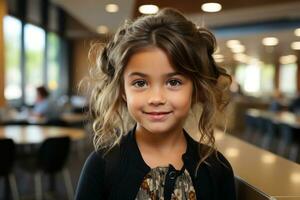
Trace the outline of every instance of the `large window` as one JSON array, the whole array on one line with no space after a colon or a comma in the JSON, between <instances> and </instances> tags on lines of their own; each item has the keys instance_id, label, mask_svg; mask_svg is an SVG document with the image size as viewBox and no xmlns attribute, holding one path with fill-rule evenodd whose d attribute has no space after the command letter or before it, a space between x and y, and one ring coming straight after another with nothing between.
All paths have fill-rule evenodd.
<instances>
[{"instance_id":1,"label":"large window","mask_svg":"<svg viewBox=\"0 0 300 200\"><path fill-rule=\"evenodd\" d=\"M297 73L297 66L294 62L294 64L285 64L280 66L280 85L280 90L284 93L289 96L294 96L292 95L296 94L297 88L296 89Z\"/></svg>"},{"instance_id":2,"label":"large window","mask_svg":"<svg viewBox=\"0 0 300 200\"><path fill-rule=\"evenodd\" d=\"M256 95L260 90L260 82L261 74L260 67L256 65L239 65L236 70L235 75L236 79L241 86L244 92L248 93L249 94Z\"/></svg>"},{"instance_id":3,"label":"large window","mask_svg":"<svg viewBox=\"0 0 300 200\"><path fill-rule=\"evenodd\" d=\"M54 93L58 88L60 65L59 66L60 58L60 44L61 38L56 34L52 32L47 33L47 39L45 30L37 26L28 23L24 25L24 39L25 63L22 64L21 49L22 39L22 22L16 18L7 15L4 19L5 54L5 98L8 100L19 100L24 96L25 104L30 105L34 104L36 97L36 93L35 88L38 86L45 85ZM47 40L47 57L46 64L47 68L45 68L45 58L46 38ZM25 66L24 70L25 74L21 74L21 66ZM21 83L25 83L24 88L23 92Z\"/></svg>"},{"instance_id":4,"label":"large window","mask_svg":"<svg viewBox=\"0 0 300 200\"><path fill-rule=\"evenodd\" d=\"M49 89L52 97L56 98L60 95L68 93L68 88L69 73L67 48L62 48L61 43L68 43L64 37L65 28L63 24L64 20L60 15L65 15L64 11L50 2L45 2L41 8L41 0L31 0L27 2L11 0L8 3L9 16L5 16L3 20L4 38L4 43L5 67L4 71L5 85L4 92L5 98L11 106L34 105L36 98L36 87L43 85ZM45 13L44 8L48 8L47 13ZM56 34L57 32L63 34Z\"/></svg>"},{"instance_id":5,"label":"large window","mask_svg":"<svg viewBox=\"0 0 300 200\"><path fill-rule=\"evenodd\" d=\"M254 65L255 64L251 65L247 65L245 73L246 73L244 85L244 90L249 93L253 93L254 94L259 92L260 90L260 82L261 74L260 67L258 65Z\"/></svg>"},{"instance_id":6,"label":"large window","mask_svg":"<svg viewBox=\"0 0 300 200\"><path fill-rule=\"evenodd\" d=\"M26 59L25 66L25 104L33 104L35 100L35 88L43 84L44 76L43 70L44 66L44 61L45 39L45 31L39 27L29 24L24 25L25 53Z\"/></svg>"},{"instance_id":7,"label":"large window","mask_svg":"<svg viewBox=\"0 0 300 200\"><path fill-rule=\"evenodd\" d=\"M265 95L267 94L272 95L274 88L274 84L275 70L275 66L270 64L265 64L267 65L262 65L261 74L262 74L261 79L261 93Z\"/></svg>"},{"instance_id":8,"label":"large window","mask_svg":"<svg viewBox=\"0 0 300 200\"><path fill-rule=\"evenodd\" d=\"M6 16L4 19L4 31L5 53L5 98L8 100L20 99L22 95L21 82L21 72L20 68L21 62L21 29L22 25L20 20L10 16Z\"/></svg>"},{"instance_id":9,"label":"large window","mask_svg":"<svg viewBox=\"0 0 300 200\"><path fill-rule=\"evenodd\" d=\"M262 94L266 94L271 95L274 87L274 83L273 81L275 74L275 70L273 65L266 65L262 63L253 63L251 64L242 64L238 66L235 72L235 76L237 81L241 86L244 92L251 95L258 96Z\"/></svg>"},{"instance_id":10,"label":"large window","mask_svg":"<svg viewBox=\"0 0 300 200\"><path fill-rule=\"evenodd\" d=\"M56 34L51 32L52 33L48 33L47 37L48 45L48 52L47 50L48 56L47 55L48 61L47 59L48 67L47 72L48 78L47 76L48 84L47 82L48 87L51 91L55 91L58 87L59 75L59 38Z\"/></svg>"}]
</instances>

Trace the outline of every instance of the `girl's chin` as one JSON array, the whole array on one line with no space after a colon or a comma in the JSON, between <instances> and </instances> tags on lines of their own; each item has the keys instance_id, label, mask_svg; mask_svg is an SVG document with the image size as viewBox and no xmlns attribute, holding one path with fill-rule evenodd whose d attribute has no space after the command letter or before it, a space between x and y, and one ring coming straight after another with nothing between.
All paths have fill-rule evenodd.
<instances>
[{"instance_id":1,"label":"girl's chin","mask_svg":"<svg viewBox=\"0 0 300 200\"><path fill-rule=\"evenodd\" d=\"M172 129L165 124L161 123L163 124L157 124L149 125L151 124L145 125L144 126L142 125L141 124L142 128L143 129L144 129L148 132L156 134L164 133L169 132L175 129Z\"/></svg>"}]
</instances>

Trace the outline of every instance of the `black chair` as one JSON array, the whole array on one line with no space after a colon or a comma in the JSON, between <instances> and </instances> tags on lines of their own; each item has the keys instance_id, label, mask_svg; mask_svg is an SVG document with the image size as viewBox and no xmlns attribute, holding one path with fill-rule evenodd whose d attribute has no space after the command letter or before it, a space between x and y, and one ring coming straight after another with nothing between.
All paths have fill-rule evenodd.
<instances>
[{"instance_id":1,"label":"black chair","mask_svg":"<svg viewBox=\"0 0 300 200\"><path fill-rule=\"evenodd\" d=\"M11 192L13 199L18 200L19 196L15 177L12 172L12 170L14 165L15 159L16 153L15 155L16 149L13 140L9 139L0 139L0 158L1 162L0 167L0 176L5 178L6 186L5 184L6 190L5 195L6 195L5 199L7 199L8 193L8 183L10 186Z\"/></svg>"},{"instance_id":2,"label":"black chair","mask_svg":"<svg viewBox=\"0 0 300 200\"><path fill-rule=\"evenodd\" d=\"M40 147L38 151L37 158L37 169L34 176L35 180L36 199L42 199L42 173L49 175L52 181L52 186L54 181L55 176L58 172L62 172L64 179L67 192L69 199L73 199L73 189L71 179L69 172L65 167L68 156L69 156L71 141L69 137L60 137L58 138L50 138L44 141Z\"/></svg>"},{"instance_id":3,"label":"black chair","mask_svg":"<svg viewBox=\"0 0 300 200\"><path fill-rule=\"evenodd\" d=\"M281 142L279 146L278 147L278 154L279 154L295 162L300 163L300 128L292 127L288 125L282 125L281 128Z\"/></svg>"}]
</instances>

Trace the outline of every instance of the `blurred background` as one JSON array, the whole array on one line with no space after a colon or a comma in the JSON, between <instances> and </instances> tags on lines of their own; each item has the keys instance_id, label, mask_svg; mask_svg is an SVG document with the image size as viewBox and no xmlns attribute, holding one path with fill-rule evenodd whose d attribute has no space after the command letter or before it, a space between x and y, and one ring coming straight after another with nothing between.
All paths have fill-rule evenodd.
<instances>
[{"instance_id":1,"label":"blurred background","mask_svg":"<svg viewBox=\"0 0 300 200\"><path fill-rule=\"evenodd\" d=\"M81 130L80 141L75 135L76 144L71 151L70 158L71 178L74 186L77 182L82 163L92 148L90 127L86 112L88 105L86 86L79 87L79 82L88 75L90 66L87 53L94 42L105 43L125 20L132 20L142 15L155 13L166 6L178 9L198 26L207 28L215 34L218 46L214 55L215 61L232 75L233 81L230 88L232 99L224 115L220 115L216 121L217 127L242 141L265 150L299 165L300 161L300 65L300 0L253 0L249 1L219 0L215 1L201 0L101 0L0 0L0 123L3 128L0 138L5 138L5 128L11 126L25 128L30 125L34 125L44 127L48 126ZM35 190L22 186L21 194L29 196ZM26 147L25 143L42 145L43 140L36 142L20 142L13 141ZM68 198L63 188L57 199ZM39 95L39 86L46 90L47 95ZM17 171L19 183L24 173ZM29 154L39 148L34 147ZM18 152L25 153L22 147ZM49 136L43 136L45 140Z\"/></svg>"},{"instance_id":2,"label":"blurred background","mask_svg":"<svg viewBox=\"0 0 300 200\"><path fill-rule=\"evenodd\" d=\"M296 97L300 88L299 73L300 25L300 3L296 0L273 0L233 1L229 0L217 1L218 5L205 12L201 7L206 1L174 1L168 0L162 1L130 0L126 1L64 0L28 0L24 1L12 0L2 1L2 22L1 69L0 106L9 106L19 108L23 106L33 106L36 98L35 88L42 85L49 89L52 97L57 100L63 96L65 101L69 101L73 95L80 96L85 94L78 89L78 83L88 74L89 64L87 56L89 48L93 42L105 42L115 32L119 25L127 19L131 20L141 15L140 6L150 4L155 6L147 12L156 12L159 8L170 7L178 9L199 26L203 26L211 30L216 36L218 43L218 47L214 56L217 63L225 68L233 76L234 82L231 88L234 94L250 97L251 101L263 104L267 107L276 92L281 94L283 102L287 105Z\"/></svg>"}]
</instances>

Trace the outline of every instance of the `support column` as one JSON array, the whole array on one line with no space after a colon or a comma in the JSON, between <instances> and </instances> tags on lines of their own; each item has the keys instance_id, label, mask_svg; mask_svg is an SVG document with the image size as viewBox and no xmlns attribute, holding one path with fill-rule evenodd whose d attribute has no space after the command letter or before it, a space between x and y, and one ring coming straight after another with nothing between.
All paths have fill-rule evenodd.
<instances>
[{"instance_id":1,"label":"support column","mask_svg":"<svg viewBox=\"0 0 300 200\"><path fill-rule=\"evenodd\" d=\"M5 101L4 93L5 83L5 57L4 40L4 32L3 28L4 16L6 15L7 11L7 9L6 0L0 0L0 108L5 106L6 102Z\"/></svg>"},{"instance_id":2,"label":"support column","mask_svg":"<svg viewBox=\"0 0 300 200\"><path fill-rule=\"evenodd\" d=\"M277 62L275 62L275 69L274 84L274 90L278 90L279 92L280 84L279 86L280 82L279 80L280 76L280 64L277 60Z\"/></svg>"},{"instance_id":3,"label":"support column","mask_svg":"<svg viewBox=\"0 0 300 200\"><path fill-rule=\"evenodd\" d=\"M300 50L297 50L296 49L295 54L297 57L297 63L296 61L297 67L297 94L300 94Z\"/></svg>"}]
</instances>

